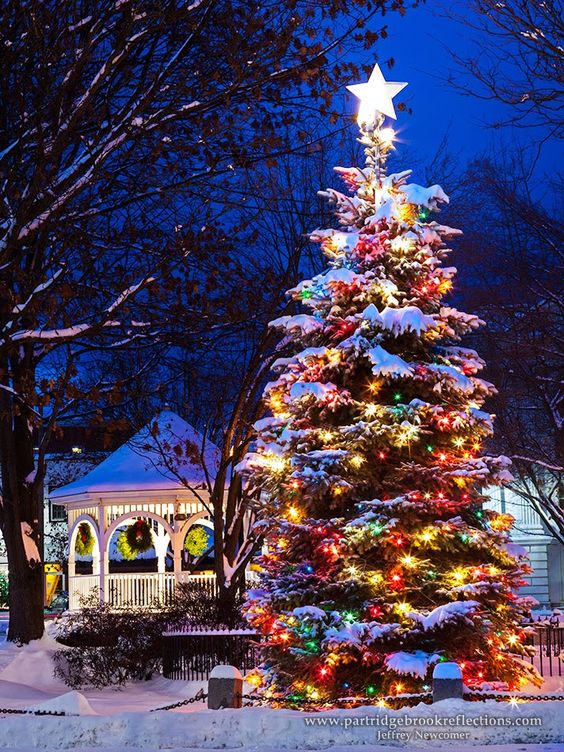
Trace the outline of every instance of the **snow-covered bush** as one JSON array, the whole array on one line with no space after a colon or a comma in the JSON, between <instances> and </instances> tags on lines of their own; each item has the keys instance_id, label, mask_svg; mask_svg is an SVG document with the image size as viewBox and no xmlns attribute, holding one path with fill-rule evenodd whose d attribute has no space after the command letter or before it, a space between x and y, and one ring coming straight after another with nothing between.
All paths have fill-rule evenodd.
<instances>
[{"instance_id":1,"label":"snow-covered bush","mask_svg":"<svg viewBox=\"0 0 564 752\"><path fill-rule=\"evenodd\" d=\"M57 640L70 648L55 653L55 674L72 688L91 686L97 688L110 685L122 685L129 680L150 678L153 673L159 669L161 661L161 640L164 627L164 612L143 610L137 607L128 607L113 611L107 604L100 604L97 599L88 599L80 611L66 616L61 620Z\"/></svg>"},{"instance_id":2,"label":"snow-covered bush","mask_svg":"<svg viewBox=\"0 0 564 752\"><path fill-rule=\"evenodd\" d=\"M244 626L240 612L241 601L226 606L218 601L213 587L206 587L199 583L186 583L177 586L172 604L166 605L155 603L151 611L131 605L114 611L108 604L99 603L97 595L84 600L80 611L65 615L60 621L57 640L68 647L55 654L56 675L72 688L93 687L97 688L110 685L122 685L131 680L147 679L162 667L162 632L177 628L231 628Z\"/></svg>"}]
</instances>

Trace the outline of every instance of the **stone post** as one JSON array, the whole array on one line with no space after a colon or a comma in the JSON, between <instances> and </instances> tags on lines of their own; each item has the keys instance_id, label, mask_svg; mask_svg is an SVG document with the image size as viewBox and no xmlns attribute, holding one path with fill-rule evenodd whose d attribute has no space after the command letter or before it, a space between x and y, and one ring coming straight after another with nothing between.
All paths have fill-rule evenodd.
<instances>
[{"instance_id":1,"label":"stone post","mask_svg":"<svg viewBox=\"0 0 564 752\"><path fill-rule=\"evenodd\" d=\"M242 708L242 702L243 679L241 674L237 668L229 665L219 665L214 668L210 674L208 686L208 709L233 708Z\"/></svg>"},{"instance_id":2,"label":"stone post","mask_svg":"<svg viewBox=\"0 0 564 752\"><path fill-rule=\"evenodd\" d=\"M462 699L464 688L461 669L456 662L445 662L436 664L433 673L432 691L433 699L433 703L452 698Z\"/></svg>"}]
</instances>

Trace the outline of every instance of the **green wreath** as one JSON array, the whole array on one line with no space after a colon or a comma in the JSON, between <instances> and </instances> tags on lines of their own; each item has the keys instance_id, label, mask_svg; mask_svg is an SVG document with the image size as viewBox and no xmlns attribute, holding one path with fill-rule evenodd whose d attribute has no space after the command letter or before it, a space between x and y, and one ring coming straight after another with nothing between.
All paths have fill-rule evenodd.
<instances>
[{"instance_id":1,"label":"green wreath","mask_svg":"<svg viewBox=\"0 0 564 752\"><path fill-rule=\"evenodd\" d=\"M130 561L136 559L137 556L137 552L131 549L127 539L127 531L123 529L120 533L117 540L116 547L123 560Z\"/></svg>"},{"instance_id":2,"label":"green wreath","mask_svg":"<svg viewBox=\"0 0 564 752\"><path fill-rule=\"evenodd\" d=\"M153 547L153 538L151 525L145 520L136 520L133 524L128 527L125 533L127 544L132 552L139 553L143 553L149 550Z\"/></svg>"},{"instance_id":3,"label":"green wreath","mask_svg":"<svg viewBox=\"0 0 564 752\"><path fill-rule=\"evenodd\" d=\"M75 551L80 556L87 556L92 553L94 546L94 537L92 533L90 525L86 522L79 523L75 544Z\"/></svg>"},{"instance_id":4,"label":"green wreath","mask_svg":"<svg viewBox=\"0 0 564 752\"><path fill-rule=\"evenodd\" d=\"M192 556L197 557L205 553L209 546L209 536L207 531L201 526L195 526L191 528L186 537L184 545L185 550Z\"/></svg>"}]
</instances>

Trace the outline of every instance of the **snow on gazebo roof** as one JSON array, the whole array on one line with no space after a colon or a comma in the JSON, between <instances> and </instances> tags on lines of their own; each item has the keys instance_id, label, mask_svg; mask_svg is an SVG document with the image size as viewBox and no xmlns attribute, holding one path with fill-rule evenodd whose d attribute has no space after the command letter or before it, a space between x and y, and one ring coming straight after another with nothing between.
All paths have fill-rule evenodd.
<instances>
[{"instance_id":1,"label":"snow on gazebo roof","mask_svg":"<svg viewBox=\"0 0 564 752\"><path fill-rule=\"evenodd\" d=\"M200 456L204 446L203 461L211 480L215 477L219 461L219 450L214 444L206 440L188 423L170 409L164 409L153 420L82 478L52 491L49 495L52 500L60 502L68 501L72 497L140 491L177 491L187 486L202 487L207 480Z\"/></svg>"}]
</instances>

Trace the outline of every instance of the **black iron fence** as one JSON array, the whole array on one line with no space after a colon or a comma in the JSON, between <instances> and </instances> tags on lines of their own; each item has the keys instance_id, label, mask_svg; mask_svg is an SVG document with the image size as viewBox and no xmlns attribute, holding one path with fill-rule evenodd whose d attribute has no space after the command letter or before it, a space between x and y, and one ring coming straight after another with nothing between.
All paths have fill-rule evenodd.
<instances>
[{"instance_id":1,"label":"black iron fence","mask_svg":"<svg viewBox=\"0 0 564 752\"><path fill-rule=\"evenodd\" d=\"M227 664L235 666L244 674L258 666L261 658L259 637L253 632L248 630L226 631L216 630L207 631L195 629L191 631L172 632L163 635L163 675L168 678L188 680L206 680L213 667L219 664ZM546 623L534 623L535 631L530 639L536 650L529 660L543 677L564 676L564 626Z\"/></svg>"},{"instance_id":2,"label":"black iron fence","mask_svg":"<svg viewBox=\"0 0 564 752\"><path fill-rule=\"evenodd\" d=\"M253 631L242 630L240 631L220 631L169 633L163 635L163 675L167 678L189 680L204 680L208 678L211 671L217 664L228 664L236 667L244 674L258 666L260 662L260 644L257 636Z\"/></svg>"},{"instance_id":3,"label":"black iron fence","mask_svg":"<svg viewBox=\"0 0 564 752\"><path fill-rule=\"evenodd\" d=\"M533 625L535 629L534 633L531 637L531 642L535 647L535 655L530 658L530 661L543 677L552 677L556 676L561 677L564 672L564 626L559 624L541 623L538 622Z\"/></svg>"}]
</instances>

